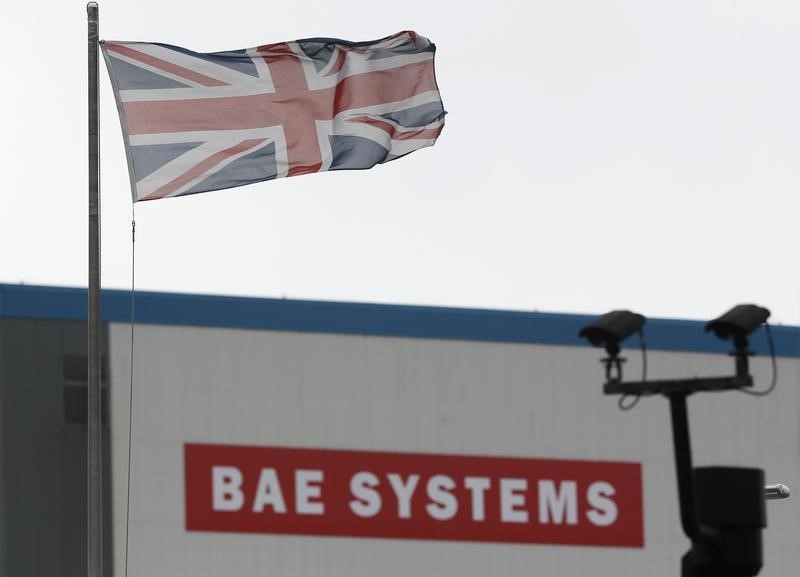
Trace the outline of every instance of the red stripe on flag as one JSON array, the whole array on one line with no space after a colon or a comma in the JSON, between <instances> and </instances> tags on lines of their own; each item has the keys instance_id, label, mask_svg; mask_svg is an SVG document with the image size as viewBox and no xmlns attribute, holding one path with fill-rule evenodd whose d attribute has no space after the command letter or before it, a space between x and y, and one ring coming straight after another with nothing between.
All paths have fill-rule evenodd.
<instances>
[{"instance_id":1,"label":"red stripe on flag","mask_svg":"<svg viewBox=\"0 0 800 577\"><path fill-rule=\"evenodd\" d=\"M195 179L199 177L207 171L230 157L245 151L265 141L267 139L248 139L224 150L215 153L193 167L188 171L146 196L138 200L150 200L162 198L179 189Z\"/></svg>"},{"instance_id":2,"label":"red stripe on flag","mask_svg":"<svg viewBox=\"0 0 800 577\"><path fill-rule=\"evenodd\" d=\"M423 93L437 90L432 59L395 68L356 75L344 78L336 88L336 110L339 111L404 100Z\"/></svg>"},{"instance_id":3,"label":"red stripe on flag","mask_svg":"<svg viewBox=\"0 0 800 577\"><path fill-rule=\"evenodd\" d=\"M284 90L279 88L296 85L294 77L285 82L274 79L280 92L257 95L187 100L134 101L123 104L129 135L211 130L228 130L269 127L285 123L287 116L298 119L329 120L340 111L404 100L424 92L436 90L432 60L388 70L370 72L347 77L333 88L318 90Z\"/></svg>"},{"instance_id":4,"label":"red stripe on flag","mask_svg":"<svg viewBox=\"0 0 800 577\"><path fill-rule=\"evenodd\" d=\"M309 90L304 71L297 56L287 44L279 44L272 47L269 53L263 55L264 60L268 64L273 83L276 91L285 94L290 93L305 93Z\"/></svg>"},{"instance_id":5,"label":"red stripe on flag","mask_svg":"<svg viewBox=\"0 0 800 577\"><path fill-rule=\"evenodd\" d=\"M442 130L443 125L433 129L418 129L398 130L396 126L386 121L365 116L360 116L349 120L355 122L361 122L382 130L388 133L392 139L397 140L424 139L432 139L438 137Z\"/></svg>"},{"instance_id":6,"label":"red stripe on flag","mask_svg":"<svg viewBox=\"0 0 800 577\"><path fill-rule=\"evenodd\" d=\"M105 44L109 51L118 53L143 63L200 84L204 86L223 86L227 85L226 83L167 61L157 57L152 56L125 46L109 43Z\"/></svg>"},{"instance_id":7,"label":"red stripe on flag","mask_svg":"<svg viewBox=\"0 0 800 577\"><path fill-rule=\"evenodd\" d=\"M328 76L336 74L340 72L344 65L347 53L348 52L344 49L338 46L337 50L337 54L335 63L331 67L325 74L325 76Z\"/></svg>"}]
</instances>

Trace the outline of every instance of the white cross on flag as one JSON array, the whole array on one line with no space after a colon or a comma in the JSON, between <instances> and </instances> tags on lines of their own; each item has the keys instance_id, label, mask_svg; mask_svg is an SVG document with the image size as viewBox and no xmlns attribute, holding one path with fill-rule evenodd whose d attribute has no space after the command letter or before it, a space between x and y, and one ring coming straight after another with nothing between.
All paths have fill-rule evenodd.
<instances>
[{"instance_id":1,"label":"white cross on flag","mask_svg":"<svg viewBox=\"0 0 800 577\"><path fill-rule=\"evenodd\" d=\"M317 38L267 45L251 49L199 54L176 46L154 43L104 41L102 45L122 123L134 201L172 197L228 188L276 178L332 170L369 168L434 144L444 125L444 111L434 75L434 46L429 40L408 30L377 41L355 43L335 39Z\"/></svg>"}]
</instances>

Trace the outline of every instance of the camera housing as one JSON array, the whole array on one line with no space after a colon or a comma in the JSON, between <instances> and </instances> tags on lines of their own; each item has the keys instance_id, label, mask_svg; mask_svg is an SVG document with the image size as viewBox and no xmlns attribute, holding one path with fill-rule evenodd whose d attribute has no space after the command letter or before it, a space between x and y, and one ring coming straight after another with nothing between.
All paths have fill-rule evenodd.
<instances>
[{"instance_id":1,"label":"camera housing","mask_svg":"<svg viewBox=\"0 0 800 577\"><path fill-rule=\"evenodd\" d=\"M592 345L597 347L604 346L609 354L613 356L620 352L619 343L640 330L646 320L643 315L625 310L615 310L601 316L582 328L579 333L579 337L586 338Z\"/></svg>"},{"instance_id":2,"label":"camera housing","mask_svg":"<svg viewBox=\"0 0 800 577\"><path fill-rule=\"evenodd\" d=\"M740 341L744 339L761 325L766 322L770 315L769 309L752 304L742 304L734 307L719 317L707 323L704 329L708 332L713 332L719 339L726 340Z\"/></svg>"}]
</instances>

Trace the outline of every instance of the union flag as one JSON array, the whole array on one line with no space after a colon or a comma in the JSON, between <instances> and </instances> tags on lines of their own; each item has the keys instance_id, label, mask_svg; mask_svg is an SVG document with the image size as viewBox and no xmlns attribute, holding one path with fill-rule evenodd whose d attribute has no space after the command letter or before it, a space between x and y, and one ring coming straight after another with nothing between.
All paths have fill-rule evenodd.
<instances>
[{"instance_id":1,"label":"union flag","mask_svg":"<svg viewBox=\"0 0 800 577\"><path fill-rule=\"evenodd\" d=\"M101 44L120 114L134 202L218 190L283 177L331 170L366 169L434 144L443 127L445 113L434 75L435 46L427 39L409 30L376 41L354 42L325 38L313 38L226 52L198 53L175 46L157 43L105 41Z\"/></svg>"}]
</instances>

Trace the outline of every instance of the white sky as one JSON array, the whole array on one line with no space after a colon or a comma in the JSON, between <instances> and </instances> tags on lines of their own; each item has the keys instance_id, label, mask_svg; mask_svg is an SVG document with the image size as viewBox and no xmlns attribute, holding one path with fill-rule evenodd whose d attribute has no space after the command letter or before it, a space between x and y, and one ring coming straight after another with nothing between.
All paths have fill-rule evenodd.
<instances>
[{"instance_id":1,"label":"white sky","mask_svg":"<svg viewBox=\"0 0 800 577\"><path fill-rule=\"evenodd\" d=\"M652 317L713 318L739 302L756 302L773 310L773 322L800 325L800 269L797 258L800 172L800 3L795 1L602 0L455 2L304 1L298 2L163 0L100 0L101 38L168 42L198 51L219 51L318 35L367 41L410 28L437 43L437 77L449 117L437 145L369 171L322 173L181 198L136 204L137 289L222 294L591 313L626 307ZM4 202L0 211L0 282L85 286L87 261L86 13L84 1L43 0L34 4L6 3L3 21ZM101 63L103 287L129 288L131 198L119 124L107 75Z\"/></svg>"}]
</instances>

